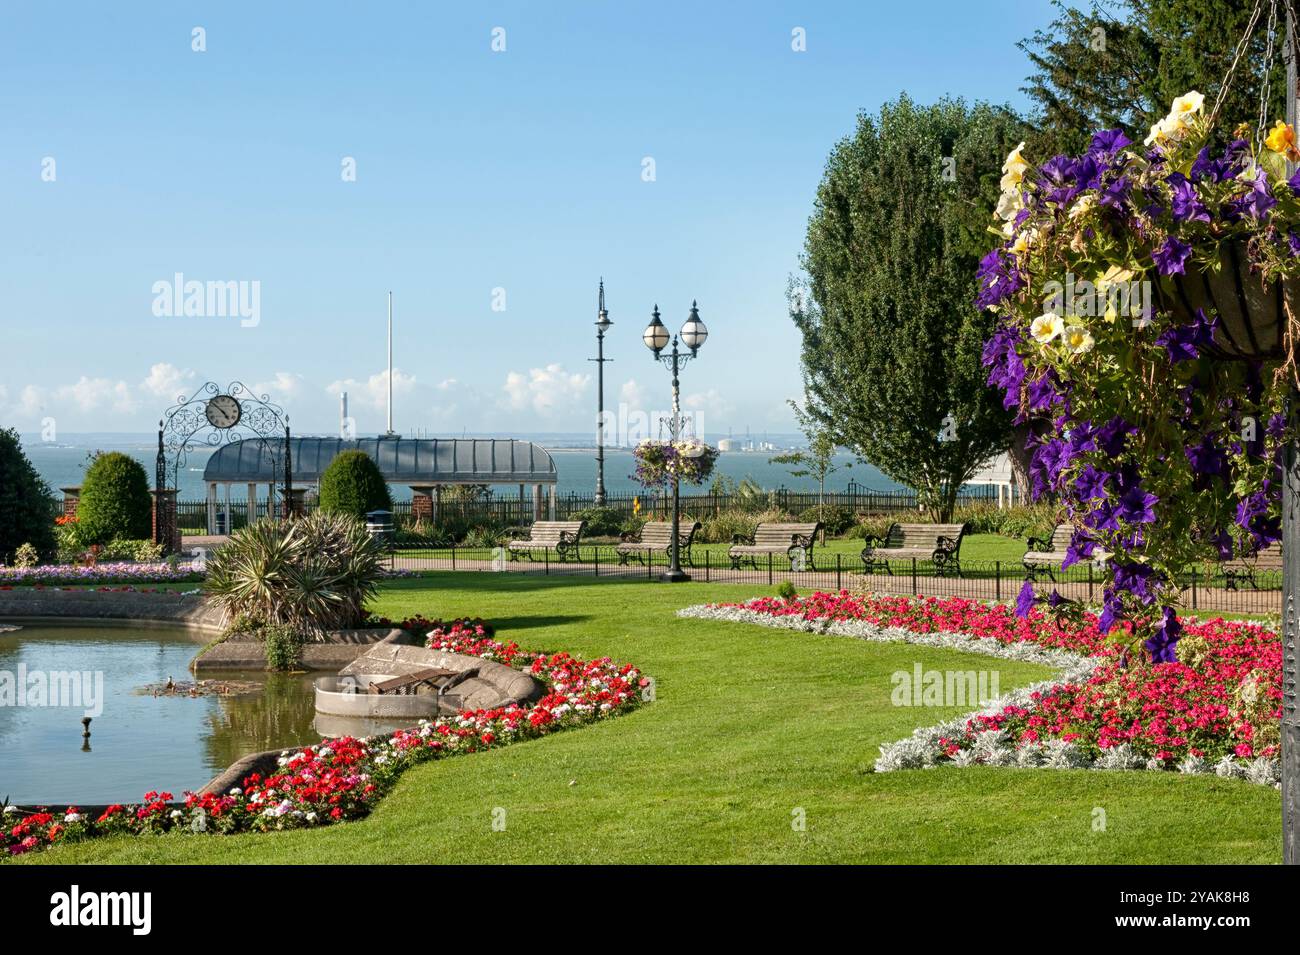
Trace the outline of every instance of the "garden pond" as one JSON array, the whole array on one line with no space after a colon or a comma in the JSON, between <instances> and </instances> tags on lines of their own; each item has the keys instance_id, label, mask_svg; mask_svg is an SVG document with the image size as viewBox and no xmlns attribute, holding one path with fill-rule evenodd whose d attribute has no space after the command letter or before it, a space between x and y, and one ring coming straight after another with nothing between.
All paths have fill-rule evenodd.
<instances>
[{"instance_id":1,"label":"garden pond","mask_svg":"<svg viewBox=\"0 0 1300 955\"><path fill-rule=\"evenodd\" d=\"M80 806L138 802L147 791L167 791L179 798L186 790L197 790L239 758L251 752L314 743L324 735L366 735L394 729L399 723L316 717L312 675L240 671L205 675L204 692L191 696L189 664L201 646L183 630L110 626L48 626L43 624L0 633L0 798L19 805ZM83 738L83 719L90 714L90 738ZM169 679L178 687L167 691Z\"/></svg>"}]
</instances>

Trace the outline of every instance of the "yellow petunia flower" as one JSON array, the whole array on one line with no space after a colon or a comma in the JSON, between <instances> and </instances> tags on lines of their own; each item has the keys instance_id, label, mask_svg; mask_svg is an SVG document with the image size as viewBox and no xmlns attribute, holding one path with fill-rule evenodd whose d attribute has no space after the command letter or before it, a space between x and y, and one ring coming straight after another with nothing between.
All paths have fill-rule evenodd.
<instances>
[{"instance_id":1,"label":"yellow petunia flower","mask_svg":"<svg viewBox=\"0 0 1300 955\"><path fill-rule=\"evenodd\" d=\"M1048 344L1062 334L1064 330L1063 318L1052 312L1047 312L1033 319L1030 329L1031 335L1039 344Z\"/></svg>"},{"instance_id":2,"label":"yellow petunia flower","mask_svg":"<svg viewBox=\"0 0 1300 955\"><path fill-rule=\"evenodd\" d=\"M1189 119L1195 114L1200 112L1203 108L1204 98L1203 94L1193 90L1175 99L1171 107L1169 118L1177 117L1185 119Z\"/></svg>"},{"instance_id":3,"label":"yellow petunia flower","mask_svg":"<svg viewBox=\"0 0 1300 955\"><path fill-rule=\"evenodd\" d=\"M1285 122L1279 120L1269 133L1265 140L1266 147L1273 152L1294 160L1300 158L1300 150L1297 150L1295 130Z\"/></svg>"},{"instance_id":4,"label":"yellow petunia flower","mask_svg":"<svg viewBox=\"0 0 1300 955\"><path fill-rule=\"evenodd\" d=\"M1064 330L1063 341L1068 350L1074 354L1082 354L1091 350L1095 343L1093 336L1083 326L1073 326Z\"/></svg>"}]
</instances>

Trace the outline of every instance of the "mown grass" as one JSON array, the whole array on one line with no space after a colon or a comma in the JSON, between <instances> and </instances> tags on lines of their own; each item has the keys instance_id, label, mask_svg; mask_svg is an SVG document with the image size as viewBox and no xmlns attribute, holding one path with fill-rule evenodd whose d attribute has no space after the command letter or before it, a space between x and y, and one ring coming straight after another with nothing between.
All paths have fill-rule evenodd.
<instances>
[{"instance_id":1,"label":"mown grass","mask_svg":"<svg viewBox=\"0 0 1300 955\"><path fill-rule=\"evenodd\" d=\"M523 646L633 661L656 679L657 701L606 723L493 751L426 764L406 773L392 794L365 820L313 831L236 836L117 837L61 847L22 859L34 863L255 863L876 862L1239 863L1276 861L1280 853L1280 800L1277 791L1238 782L1153 773L991 769L870 772L879 746L964 709L909 708L891 705L892 675L921 663L925 669L998 670L1003 689L1045 677L1045 669L968 654L673 617L675 609L691 603L752 597L754 586L669 585L518 575L449 573L385 584L377 609L393 617L419 612L434 616L481 613ZM505 831L492 828L496 809L505 809ZM805 830L791 825L802 812Z\"/></svg>"}]
</instances>

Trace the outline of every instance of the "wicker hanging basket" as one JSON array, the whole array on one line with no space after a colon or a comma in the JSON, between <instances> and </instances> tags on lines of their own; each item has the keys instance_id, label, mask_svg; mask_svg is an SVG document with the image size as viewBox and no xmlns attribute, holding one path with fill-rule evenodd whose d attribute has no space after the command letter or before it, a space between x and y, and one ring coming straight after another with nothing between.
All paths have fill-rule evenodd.
<instances>
[{"instance_id":1,"label":"wicker hanging basket","mask_svg":"<svg viewBox=\"0 0 1300 955\"><path fill-rule=\"evenodd\" d=\"M1214 351L1218 357L1233 359L1287 359L1288 314L1300 316L1300 276L1265 285L1257 274L1252 274L1244 240L1223 241L1219 250L1219 268L1189 268L1187 274L1161 277L1153 288L1156 307L1170 312L1181 321L1191 322L1198 308L1207 316L1218 315L1219 325Z\"/></svg>"}]
</instances>

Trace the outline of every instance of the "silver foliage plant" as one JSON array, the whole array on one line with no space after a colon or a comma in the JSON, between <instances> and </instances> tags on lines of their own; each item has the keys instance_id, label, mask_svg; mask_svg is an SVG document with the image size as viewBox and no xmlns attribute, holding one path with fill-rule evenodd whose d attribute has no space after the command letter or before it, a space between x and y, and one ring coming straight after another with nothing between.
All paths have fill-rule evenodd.
<instances>
[{"instance_id":1,"label":"silver foliage plant","mask_svg":"<svg viewBox=\"0 0 1300 955\"><path fill-rule=\"evenodd\" d=\"M899 627L885 627L863 620L804 619L798 616L776 616L743 608L707 605L690 606L676 612L681 617L756 624L775 628L879 642L896 642L976 653L1003 659L1048 665L1060 671L1057 679L1039 682L1008 693L976 711L932 726L917 728L910 737L881 746L873 769L878 772L950 766L997 766L1001 767L1171 771L1162 761L1142 756L1128 743L1112 748L1092 760L1075 742L1056 739L1014 745L1003 729L976 733L973 742L949 757L944 740L965 739L968 724L981 716L994 716L1009 705L1034 709L1033 695L1050 691L1061 684L1085 682L1104 661L1058 649L1040 647L1027 643L1004 644L962 633L918 633ZM1247 760L1226 756L1213 765L1200 757L1188 756L1174 768L1185 775L1211 775L1280 787L1280 760L1263 757Z\"/></svg>"}]
</instances>

